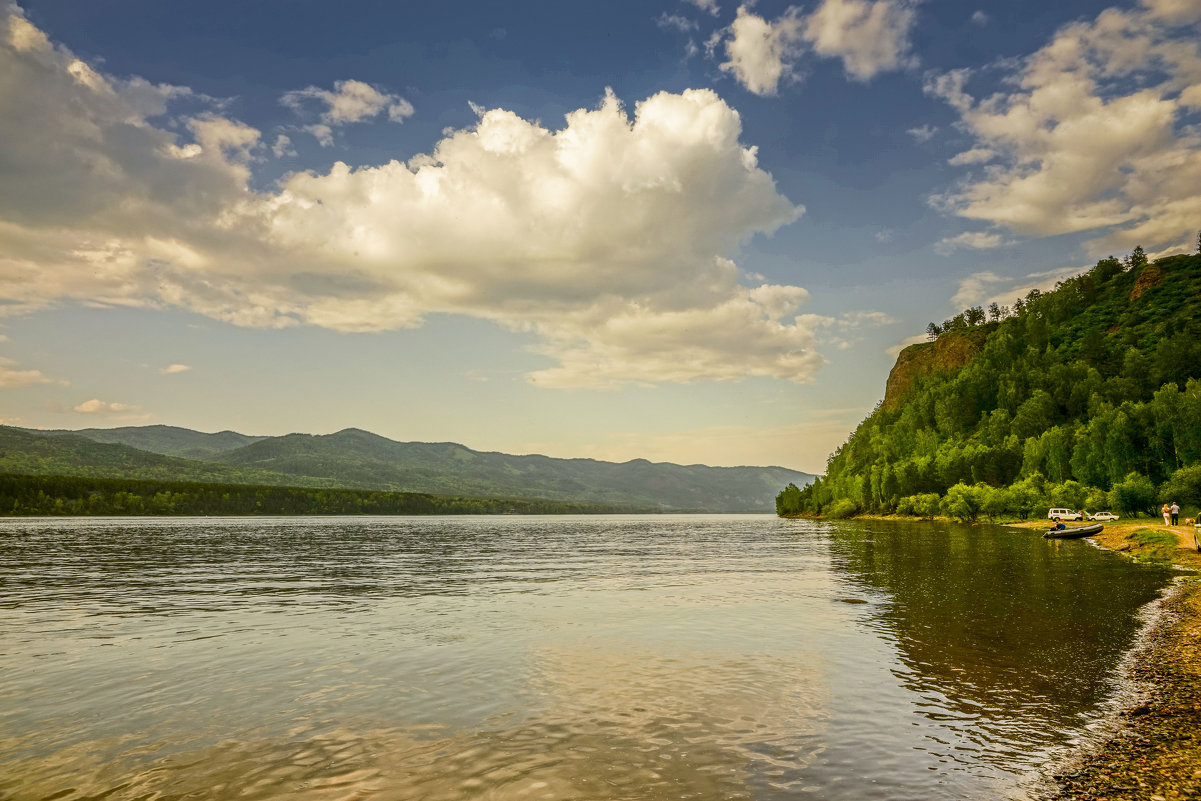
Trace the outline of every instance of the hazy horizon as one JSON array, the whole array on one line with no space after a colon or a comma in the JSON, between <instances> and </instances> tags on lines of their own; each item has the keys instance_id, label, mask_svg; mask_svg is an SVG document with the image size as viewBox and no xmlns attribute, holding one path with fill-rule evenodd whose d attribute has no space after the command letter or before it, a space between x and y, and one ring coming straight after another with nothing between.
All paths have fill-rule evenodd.
<instances>
[{"instance_id":1,"label":"hazy horizon","mask_svg":"<svg viewBox=\"0 0 1201 801\"><path fill-rule=\"evenodd\" d=\"M818 475L778 465L764 464L734 464L682 463L636 457L621 461L572 456L562 456L546 453L526 452L516 453L477 448L468 443L451 440L396 440L361 427L350 427L328 432L293 431L278 435L270 435L226 429L214 431L204 431L163 423L150 423L141 425L90 426L78 428L43 428L23 426L13 426L31 431L54 432L108 431L126 429L137 429L157 426L193 432L209 436L229 433L256 439L267 439L275 437L296 435L318 437L327 437L350 431L357 431L381 437L400 444L417 444L434 445L443 444L456 445L478 453L498 453L510 456L539 456L564 460L578 459L605 462L623 463L642 460L657 464L675 464L679 466L774 468L789 470L814 475Z\"/></svg>"}]
</instances>

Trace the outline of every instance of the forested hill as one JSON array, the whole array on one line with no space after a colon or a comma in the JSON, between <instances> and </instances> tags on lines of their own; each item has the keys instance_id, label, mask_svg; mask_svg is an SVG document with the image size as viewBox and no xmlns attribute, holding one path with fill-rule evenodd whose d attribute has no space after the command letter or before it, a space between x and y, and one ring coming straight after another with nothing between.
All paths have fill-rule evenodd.
<instances>
[{"instance_id":1,"label":"forested hill","mask_svg":"<svg viewBox=\"0 0 1201 801\"><path fill-rule=\"evenodd\" d=\"M841 518L861 512L930 515L940 513L966 520L979 516L1022 515L1050 505L1094 511L1113 506L1128 513L1147 511L1164 499L1194 508L1201 503L1201 255L1170 256L1149 264L1138 248L1127 260L1104 259L1088 272L1058 284L1054 292L1032 292L1009 307L973 308L928 330L932 341L903 350L890 379L887 397L828 460L827 474L803 490L789 485L776 499L779 514L819 514Z\"/></svg>"},{"instance_id":2,"label":"forested hill","mask_svg":"<svg viewBox=\"0 0 1201 801\"><path fill-rule=\"evenodd\" d=\"M38 431L0 426L0 473L120 479L339 488L465 497L542 499L619 508L723 512L769 512L778 488L788 482L805 485L814 476L780 467L715 467L634 460L622 463L474 451L456 443L401 443L362 430L350 429L327 435L294 434L275 437L248 436L229 431L211 434L163 426L67 431Z\"/></svg>"}]
</instances>

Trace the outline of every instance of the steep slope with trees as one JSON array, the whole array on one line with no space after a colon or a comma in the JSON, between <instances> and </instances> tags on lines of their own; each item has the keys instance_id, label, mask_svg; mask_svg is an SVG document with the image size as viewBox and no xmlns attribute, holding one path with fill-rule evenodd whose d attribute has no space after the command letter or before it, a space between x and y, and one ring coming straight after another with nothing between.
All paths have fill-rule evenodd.
<instances>
[{"instance_id":1,"label":"steep slope with trees","mask_svg":"<svg viewBox=\"0 0 1201 801\"><path fill-rule=\"evenodd\" d=\"M1128 513L1148 511L1163 497L1194 506L1201 504L1201 254L1172 256L1149 263L1139 248L1125 260L1103 259L1089 272L1064 281L1049 293L1032 292L1009 307L974 308L928 330L932 341L908 348L897 362L921 364L942 340L971 334L983 343L959 365L915 367L829 459L827 474L804 490L789 485L776 499L780 514L818 514L839 517L860 513L943 514L959 518L1027 514L1043 506L1097 509L1111 506Z\"/></svg>"}]
</instances>

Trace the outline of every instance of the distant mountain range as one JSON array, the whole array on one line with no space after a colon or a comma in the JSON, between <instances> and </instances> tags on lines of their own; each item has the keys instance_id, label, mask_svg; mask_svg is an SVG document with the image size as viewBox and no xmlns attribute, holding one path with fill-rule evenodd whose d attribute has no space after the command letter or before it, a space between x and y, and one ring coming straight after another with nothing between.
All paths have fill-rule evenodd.
<instances>
[{"instance_id":1,"label":"distant mountain range","mask_svg":"<svg viewBox=\"0 0 1201 801\"><path fill-rule=\"evenodd\" d=\"M275 437L250 436L230 431L205 433L183 428L159 425L108 429L38 430L0 426L0 472L32 474L349 488L415 492L478 497L504 497L597 502L675 510L719 512L771 512L776 494L789 483L805 487L815 476L779 467L715 467L651 462L641 459L621 463L475 451L455 443L401 443L363 430L348 429L329 435L292 434Z\"/></svg>"}]
</instances>

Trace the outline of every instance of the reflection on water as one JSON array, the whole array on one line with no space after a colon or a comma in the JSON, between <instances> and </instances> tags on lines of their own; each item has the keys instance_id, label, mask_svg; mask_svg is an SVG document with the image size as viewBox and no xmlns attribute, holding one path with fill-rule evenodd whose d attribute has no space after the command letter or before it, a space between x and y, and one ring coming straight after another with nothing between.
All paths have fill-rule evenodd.
<instances>
[{"instance_id":1,"label":"reflection on water","mask_svg":"<svg viewBox=\"0 0 1201 801\"><path fill-rule=\"evenodd\" d=\"M901 799L1021 797L1025 774L1076 733L1111 690L1112 669L1137 627L1135 614L1168 580L1165 570L1135 567L1081 543L1048 542L1030 533L925 524L818 524L756 516L551 518L44 520L0 523L0 800L169 798L428 799Z\"/></svg>"}]
</instances>

